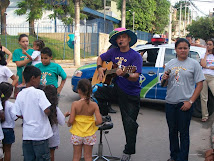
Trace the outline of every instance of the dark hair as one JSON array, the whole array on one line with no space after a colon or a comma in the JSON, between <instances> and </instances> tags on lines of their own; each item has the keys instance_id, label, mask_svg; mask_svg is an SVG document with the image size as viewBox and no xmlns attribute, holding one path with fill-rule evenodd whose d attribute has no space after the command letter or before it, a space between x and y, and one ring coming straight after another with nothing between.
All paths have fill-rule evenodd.
<instances>
[{"instance_id":1,"label":"dark hair","mask_svg":"<svg viewBox=\"0 0 214 161\"><path fill-rule=\"evenodd\" d=\"M39 47L39 51L41 51L45 46L45 42L44 44L43 40L35 40L34 43L37 44L35 45Z\"/></svg>"},{"instance_id":2,"label":"dark hair","mask_svg":"<svg viewBox=\"0 0 214 161\"><path fill-rule=\"evenodd\" d=\"M49 47L45 47L41 50L41 54L45 54L49 56L50 58L52 56L52 52L50 48Z\"/></svg>"},{"instance_id":3,"label":"dark hair","mask_svg":"<svg viewBox=\"0 0 214 161\"><path fill-rule=\"evenodd\" d=\"M6 66L7 64L5 57L5 52L1 50L0 51L0 56L1 60L0 61L0 65Z\"/></svg>"},{"instance_id":4,"label":"dark hair","mask_svg":"<svg viewBox=\"0 0 214 161\"><path fill-rule=\"evenodd\" d=\"M176 41L175 46L176 49L178 45L182 42L183 42L187 43L189 48L190 48L190 44L188 40L184 38L180 38Z\"/></svg>"},{"instance_id":5,"label":"dark hair","mask_svg":"<svg viewBox=\"0 0 214 161\"><path fill-rule=\"evenodd\" d=\"M51 126L54 124L57 124L58 123L57 116L57 110L56 108L58 104L57 89L54 85L48 85L44 87L43 90L44 91L47 98L51 104L50 109L50 115L48 116Z\"/></svg>"},{"instance_id":6,"label":"dark hair","mask_svg":"<svg viewBox=\"0 0 214 161\"><path fill-rule=\"evenodd\" d=\"M27 37L28 39L28 35L24 34L21 34L18 39L18 41L22 41L20 40L24 37Z\"/></svg>"},{"instance_id":7,"label":"dark hair","mask_svg":"<svg viewBox=\"0 0 214 161\"><path fill-rule=\"evenodd\" d=\"M188 34L187 33L186 38L189 37L192 39L194 37L192 35Z\"/></svg>"},{"instance_id":8,"label":"dark hair","mask_svg":"<svg viewBox=\"0 0 214 161\"><path fill-rule=\"evenodd\" d=\"M92 91L92 89L91 82L87 79L82 79L78 82L77 89L81 90L81 92L82 92L85 97L86 95L86 100L88 105L89 103Z\"/></svg>"},{"instance_id":9,"label":"dark hair","mask_svg":"<svg viewBox=\"0 0 214 161\"><path fill-rule=\"evenodd\" d=\"M212 39L208 39L207 38L206 43L209 41L211 41L213 44L214 46L214 39L210 38ZM214 49L213 47L212 53L214 56Z\"/></svg>"},{"instance_id":10,"label":"dark hair","mask_svg":"<svg viewBox=\"0 0 214 161\"><path fill-rule=\"evenodd\" d=\"M35 78L39 76L41 76L41 72L40 69L37 68L33 66L29 66L25 67L25 68L23 72L23 75L26 83L30 82L30 80L34 75Z\"/></svg>"},{"instance_id":11,"label":"dark hair","mask_svg":"<svg viewBox=\"0 0 214 161\"><path fill-rule=\"evenodd\" d=\"M12 84L11 84L7 82L1 82L0 85L0 93L1 101L3 108L4 111L5 107L5 103L10 97L13 91L13 87Z\"/></svg>"}]
</instances>

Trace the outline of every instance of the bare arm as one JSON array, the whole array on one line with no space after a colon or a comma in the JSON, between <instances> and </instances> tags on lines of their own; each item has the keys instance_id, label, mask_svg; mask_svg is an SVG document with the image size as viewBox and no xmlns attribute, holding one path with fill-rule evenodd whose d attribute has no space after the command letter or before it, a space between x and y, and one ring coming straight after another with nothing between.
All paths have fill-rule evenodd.
<instances>
[{"instance_id":1,"label":"bare arm","mask_svg":"<svg viewBox=\"0 0 214 161\"><path fill-rule=\"evenodd\" d=\"M95 103L95 115L96 119L95 123L96 125L100 125L102 123L102 119L99 109L98 105Z\"/></svg>"},{"instance_id":2,"label":"bare arm","mask_svg":"<svg viewBox=\"0 0 214 161\"><path fill-rule=\"evenodd\" d=\"M63 88L67 78L63 80L62 80L59 87L57 89L57 93L60 94L62 89Z\"/></svg>"},{"instance_id":3,"label":"bare arm","mask_svg":"<svg viewBox=\"0 0 214 161\"><path fill-rule=\"evenodd\" d=\"M7 63L9 63L10 62L12 58L12 54L6 47L2 46L2 50L8 55Z\"/></svg>"},{"instance_id":4,"label":"bare arm","mask_svg":"<svg viewBox=\"0 0 214 161\"><path fill-rule=\"evenodd\" d=\"M25 55L32 61L32 57L24 50L22 50L22 53Z\"/></svg>"},{"instance_id":5,"label":"bare arm","mask_svg":"<svg viewBox=\"0 0 214 161\"><path fill-rule=\"evenodd\" d=\"M75 114L76 116L75 111L75 103L72 103L70 115L67 125L69 128L72 124L73 125L75 118Z\"/></svg>"},{"instance_id":6,"label":"bare arm","mask_svg":"<svg viewBox=\"0 0 214 161\"><path fill-rule=\"evenodd\" d=\"M100 69L99 67L97 71L98 71L99 80L102 81L104 77L104 72L106 69L102 67L100 67ZM103 62L100 56L97 58L97 66L102 66Z\"/></svg>"},{"instance_id":7,"label":"bare arm","mask_svg":"<svg viewBox=\"0 0 214 161\"><path fill-rule=\"evenodd\" d=\"M51 115L50 114L50 109L48 108L47 107L44 111L47 116Z\"/></svg>"},{"instance_id":8,"label":"bare arm","mask_svg":"<svg viewBox=\"0 0 214 161\"><path fill-rule=\"evenodd\" d=\"M193 104L189 102L195 102L195 101L198 97L203 87L203 81L200 82L199 81L196 85L196 87L192 96L189 101L184 101L184 104L181 108L182 111L186 111L189 110L192 105Z\"/></svg>"},{"instance_id":9,"label":"bare arm","mask_svg":"<svg viewBox=\"0 0 214 161\"><path fill-rule=\"evenodd\" d=\"M15 62L17 66L17 67L21 67L26 65L32 61L29 59L25 59L27 60L17 61Z\"/></svg>"},{"instance_id":10,"label":"bare arm","mask_svg":"<svg viewBox=\"0 0 214 161\"><path fill-rule=\"evenodd\" d=\"M13 80L12 83L13 87L14 86L18 83L18 78L14 75L13 74L10 78Z\"/></svg>"},{"instance_id":11,"label":"bare arm","mask_svg":"<svg viewBox=\"0 0 214 161\"><path fill-rule=\"evenodd\" d=\"M206 68L207 64L206 60L207 56L208 55L209 55L208 51L207 49L205 55L203 59L201 59L200 63L203 68Z\"/></svg>"}]
</instances>

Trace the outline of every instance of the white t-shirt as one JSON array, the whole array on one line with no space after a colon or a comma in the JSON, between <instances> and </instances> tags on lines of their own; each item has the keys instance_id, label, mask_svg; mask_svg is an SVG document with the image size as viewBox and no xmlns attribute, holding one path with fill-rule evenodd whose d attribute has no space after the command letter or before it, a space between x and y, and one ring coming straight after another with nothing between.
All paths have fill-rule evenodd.
<instances>
[{"instance_id":1,"label":"white t-shirt","mask_svg":"<svg viewBox=\"0 0 214 161\"><path fill-rule=\"evenodd\" d=\"M32 65L34 66L39 63L41 63L41 51L34 51L32 54L31 59L32 57ZM38 58L37 59L37 57L38 57ZM36 60L35 61L35 59L36 59Z\"/></svg>"},{"instance_id":2,"label":"white t-shirt","mask_svg":"<svg viewBox=\"0 0 214 161\"><path fill-rule=\"evenodd\" d=\"M0 140L3 140L4 136L1 125L1 122L0 124ZM3 110L2 103L0 99L0 110Z\"/></svg>"},{"instance_id":3,"label":"white t-shirt","mask_svg":"<svg viewBox=\"0 0 214 161\"><path fill-rule=\"evenodd\" d=\"M4 112L5 114L5 120L6 121L2 122L2 128L14 128L15 126L15 121L13 121L17 119L17 117L13 112L12 114L12 110L14 107L14 103L10 102L11 101L6 101L5 104Z\"/></svg>"},{"instance_id":4,"label":"white t-shirt","mask_svg":"<svg viewBox=\"0 0 214 161\"><path fill-rule=\"evenodd\" d=\"M13 75L14 75L10 69L6 66L4 66L0 65L0 83L3 82L8 82L8 78L9 78Z\"/></svg>"},{"instance_id":5,"label":"white t-shirt","mask_svg":"<svg viewBox=\"0 0 214 161\"><path fill-rule=\"evenodd\" d=\"M48 117L45 113L44 110L50 106L51 105L47 98L46 98L45 94L42 90L34 88L35 87L27 87L29 88L25 88L20 92L18 94L15 103L15 108L11 111L15 114L19 116L23 116L23 140L45 140L51 137L53 134L50 123Z\"/></svg>"},{"instance_id":6,"label":"white t-shirt","mask_svg":"<svg viewBox=\"0 0 214 161\"><path fill-rule=\"evenodd\" d=\"M50 147L55 147L59 146L60 142L60 139L58 126L59 123L61 126L65 124L65 117L64 115L58 107L57 108L57 116L58 124L54 124L53 126L52 124L53 135L50 139L49 137L49 147L52 148Z\"/></svg>"},{"instance_id":7,"label":"white t-shirt","mask_svg":"<svg viewBox=\"0 0 214 161\"><path fill-rule=\"evenodd\" d=\"M213 54L209 54L208 56L207 54L206 61L207 67L214 66L214 55ZM210 69L207 69L203 68L202 70L204 74L206 74L213 75L214 77L214 70ZM201 59L203 59L205 57L205 53L201 55Z\"/></svg>"}]
</instances>

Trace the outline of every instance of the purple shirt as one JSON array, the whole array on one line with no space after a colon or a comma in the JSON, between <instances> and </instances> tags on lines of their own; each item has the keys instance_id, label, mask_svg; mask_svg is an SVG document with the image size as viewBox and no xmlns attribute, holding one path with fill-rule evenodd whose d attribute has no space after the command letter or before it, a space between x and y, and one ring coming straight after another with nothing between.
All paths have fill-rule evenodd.
<instances>
[{"instance_id":1,"label":"purple shirt","mask_svg":"<svg viewBox=\"0 0 214 161\"><path fill-rule=\"evenodd\" d=\"M103 61L111 61L116 64L119 65L129 66L130 65L136 66L137 70L136 69L136 73L141 73L142 65L142 58L140 54L134 50L130 48L131 49L127 52L121 52L119 48L115 48L111 49L101 55L100 56ZM130 81L127 79L121 76L117 76L116 78L116 82L117 84L126 94L131 95L139 95L141 90L141 85L140 87L139 81Z\"/></svg>"}]
</instances>

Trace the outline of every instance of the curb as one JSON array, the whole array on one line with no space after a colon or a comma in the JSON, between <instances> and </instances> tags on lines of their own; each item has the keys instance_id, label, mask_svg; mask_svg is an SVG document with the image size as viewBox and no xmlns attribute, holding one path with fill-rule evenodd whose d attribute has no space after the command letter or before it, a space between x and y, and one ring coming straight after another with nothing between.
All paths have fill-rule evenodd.
<instances>
[{"instance_id":1,"label":"curb","mask_svg":"<svg viewBox=\"0 0 214 161\"><path fill-rule=\"evenodd\" d=\"M74 64L74 60L55 60L51 61L54 62L58 64L63 68L77 68L84 65L92 63L95 63L97 59L97 57L92 57L90 58L80 59L80 65L76 66ZM6 65L9 67L16 67L16 64L15 63L11 61L12 62L10 62Z\"/></svg>"}]
</instances>

